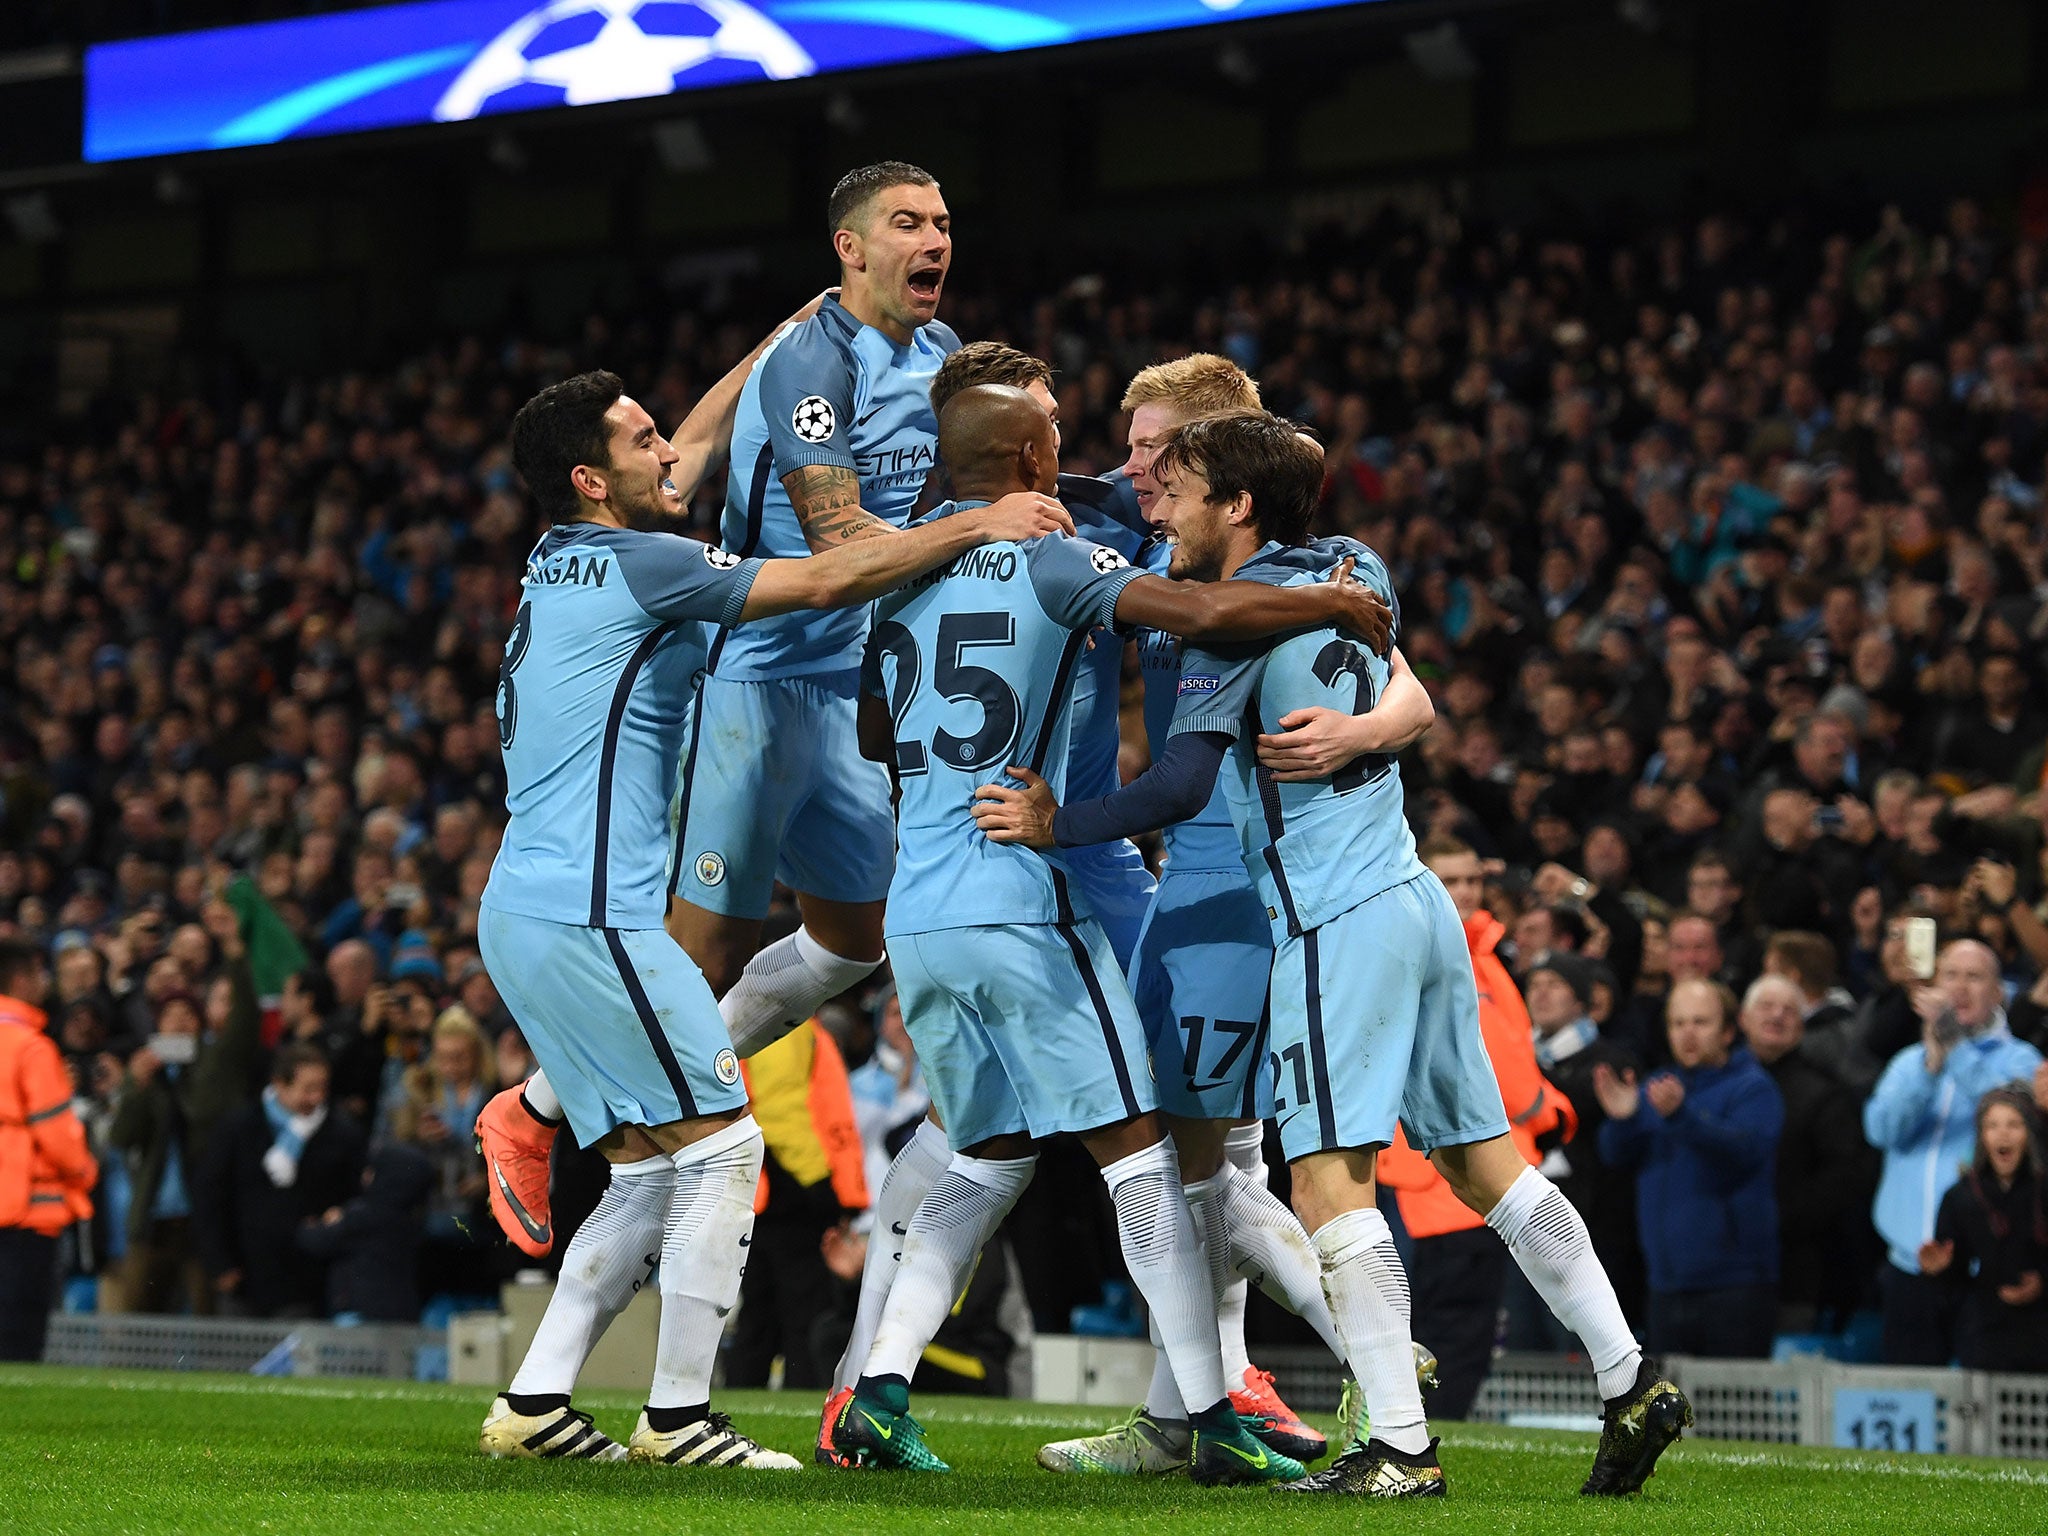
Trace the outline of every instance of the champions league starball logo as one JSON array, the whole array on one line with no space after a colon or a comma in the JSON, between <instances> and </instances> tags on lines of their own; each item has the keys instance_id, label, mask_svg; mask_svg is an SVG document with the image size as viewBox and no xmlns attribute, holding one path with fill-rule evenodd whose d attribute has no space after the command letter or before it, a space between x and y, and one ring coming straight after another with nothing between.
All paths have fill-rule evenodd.
<instances>
[{"instance_id":1,"label":"champions league starball logo","mask_svg":"<svg viewBox=\"0 0 2048 1536\"><path fill-rule=\"evenodd\" d=\"M437 121L459 121L484 113L551 105L582 105L665 95L676 89L682 76L721 60L752 67L769 80L791 79L815 73L816 62L781 26L742 0L554 0L527 13L484 46L454 80L433 110Z\"/></svg>"}]
</instances>

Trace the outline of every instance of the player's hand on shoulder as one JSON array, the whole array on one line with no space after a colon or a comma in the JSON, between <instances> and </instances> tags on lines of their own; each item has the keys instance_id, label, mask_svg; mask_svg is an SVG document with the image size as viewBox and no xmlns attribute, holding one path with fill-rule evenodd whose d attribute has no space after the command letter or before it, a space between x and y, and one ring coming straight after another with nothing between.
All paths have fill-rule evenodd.
<instances>
[{"instance_id":1,"label":"player's hand on shoulder","mask_svg":"<svg viewBox=\"0 0 2048 1536\"><path fill-rule=\"evenodd\" d=\"M1042 850L1055 846L1052 827L1058 807L1047 781L1030 769L1012 765L1005 772L1024 786L1021 790L991 783L976 790L971 810L977 825L991 841L1020 844Z\"/></svg>"},{"instance_id":2,"label":"player's hand on shoulder","mask_svg":"<svg viewBox=\"0 0 2048 1536\"><path fill-rule=\"evenodd\" d=\"M1362 753L1377 750L1371 715L1353 716L1321 705L1291 711L1279 720L1280 732L1257 737L1258 761L1281 782L1304 782L1329 778Z\"/></svg>"},{"instance_id":3,"label":"player's hand on shoulder","mask_svg":"<svg viewBox=\"0 0 2048 1536\"><path fill-rule=\"evenodd\" d=\"M1340 593L1340 605L1336 620L1338 626L1366 643L1374 653L1384 657L1391 651L1394 625L1393 610L1371 586L1353 578L1354 559L1346 556L1329 574L1327 579Z\"/></svg>"},{"instance_id":4,"label":"player's hand on shoulder","mask_svg":"<svg viewBox=\"0 0 2048 1536\"><path fill-rule=\"evenodd\" d=\"M985 507L963 514L973 519L985 542L1024 542L1053 533L1072 535L1075 531L1071 516L1057 499L1037 492L1014 492Z\"/></svg>"}]
</instances>

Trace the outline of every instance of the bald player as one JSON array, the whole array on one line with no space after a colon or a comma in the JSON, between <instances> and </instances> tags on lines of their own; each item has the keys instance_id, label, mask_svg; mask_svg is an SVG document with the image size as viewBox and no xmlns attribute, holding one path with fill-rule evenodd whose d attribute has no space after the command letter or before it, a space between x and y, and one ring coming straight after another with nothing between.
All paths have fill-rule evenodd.
<instances>
[{"instance_id":1,"label":"bald player","mask_svg":"<svg viewBox=\"0 0 2048 1536\"><path fill-rule=\"evenodd\" d=\"M1153 1314L1192 1421L1188 1471L1199 1482L1250 1482L1297 1476L1299 1464L1252 1439L1230 1404L1222 1371L1210 1275L1146 1066L1143 1033L1110 944L1061 856L1002 846L980 836L971 811L977 789L1027 774L1063 783L1069 759L1073 676L1092 628L1137 624L1229 641L1312 622L1311 607L1348 626L1374 623L1373 605L1345 580L1286 589L1178 584L1134 570L1115 551L1072 537L990 546L892 594L878 606L863 691L888 699L890 722L863 740L892 759L901 788L897 860L885 929L906 1020L954 1153L909 1226L898 1276L862 1376L829 1427L832 1450L876 1465L943 1470L909 1413L908 1379L986 1239L1031 1179L1037 1138L1073 1131L1099 1164L1112 1199L1126 1261ZM1057 442L1048 414L1021 388L979 385L950 399L940 417L940 451L957 498L930 514L939 521L1019 492L1049 492L1057 486Z\"/></svg>"}]
</instances>

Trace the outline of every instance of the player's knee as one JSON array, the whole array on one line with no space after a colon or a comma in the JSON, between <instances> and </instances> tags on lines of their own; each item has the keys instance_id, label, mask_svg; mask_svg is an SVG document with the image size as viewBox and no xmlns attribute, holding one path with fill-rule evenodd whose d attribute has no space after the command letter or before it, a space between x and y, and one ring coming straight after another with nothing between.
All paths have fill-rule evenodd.
<instances>
[{"instance_id":1,"label":"player's knee","mask_svg":"<svg viewBox=\"0 0 2048 1536\"><path fill-rule=\"evenodd\" d=\"M990 1137L963 1150L962 1155L976 1159L990 1161L1014 1161L1034 1156L1036 1144L1027 1133L1013 1133Z\"/></svg>"},{"instance_id":2,"label":"player's knee","mask_svg":"<svg viewBox=\"0 0 2048 1536\"><path fill-rule=\"evenodd\" d=\"M1167 1137L1158 1114L1146 1112L1082 1134L1080 1139L1099 1167L1104 1167L1156 1145Z\"/></svg>"},{"instance_id":3,"label":"player's knee","mask_svg":"<svg viewBox=\"0 0 2048 1536\"><path fill-rule=\"evenodd\" d=\"M1439 1148L1431 1152L1430 1160L1459 1200L1476 1213L1485 1217L1527 1165L1505 1136L1490 1141L1463 1146Z\"/></svg>"},{"instance_id":4,"label":"player's knee","mask_svg":"<svg viewBox=\"0 0 2048 1536\"><path fill-rule=\"evenodd\" d=\"M1376 1205L1377 1197L1373 1153L1348 1150L1313 1153L1290 1162L1291 1204L1300 1222L1311 1235L1324 1224L1347 1211Z\"/></svg>"},{"instance_id":5,"label":"player's knee","mask_svg":"<svg viewBox=\"0 0 2048 1536\"><path fill-rule=\"evenodd\" d=\"M800 894L798 900L804 927L814 942L832 954L849 961L879 963L884 953L884 905L879 902L833 902Z\"/></svg>"},{"instance_id":6,"label":"player's knee","mask_svg":"<svg viewBox=\"0 0 2048 1536\"><path fill-rule=\"evenodd\" d=\"M1168 1128L1176 1147L1183 1184L1197 1183L1214 1176L1222 1166L1227 1128L1224 1122L1168 1117Z\"/></svg>"}]
</instances>

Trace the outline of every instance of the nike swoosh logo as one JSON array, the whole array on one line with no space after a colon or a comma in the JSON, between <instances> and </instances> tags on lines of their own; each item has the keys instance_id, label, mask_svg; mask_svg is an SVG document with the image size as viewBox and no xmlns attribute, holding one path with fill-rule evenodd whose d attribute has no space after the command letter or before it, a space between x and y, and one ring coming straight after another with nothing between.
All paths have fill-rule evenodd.
<instances>
[{"instance_id":1,"label":"nike swoosh logo","mask_svg":"<svg viewBox=\"0 0 2048 1536\"><path fill-rule=\"evenodd\" d=\"M1226 1442L1217 1442L1218 1448L1235 1455L1255 1470L1265 1470L1268 1465L1268 1455L1262 1447L1255 1459L1237 1447Z\"/></svg>"},{"instance_id":2,"label":"nike swoosh logo","mask_svg":"<svg viewBox=\"0 0 2048 1536\"><path fill-rule=\"evenodd\" d=\"M863 1410L856 1410L874 1429L877 1434L885 1441L893 1439L893 1430L884 1426Z\"/></svg>"},{"instance_id":3,"label":"nike swoosh logo","mask_svg":"<svg viewBox=\"0 0 2048 1536\"><path fill-rule=\"evenodd\" d=\"M751 1246L751 1235L740 1238L739 1245L743 1248Z\"/></svg>"},{"instance_id":4,"label":"nike swoosh logo","mask_svg":"<svg viewBox=\"0 0 2048 1536\"><path fill-rule=\"evenodd\" d=\"M492 1173L502 1197L527 1235L537 1243L546 1245L551 1243L551 1232L548 1226L536 1222L514 1193L498 1165L493 1160Z\"/></svg>"},{"instance_id":5,"label":"nike swoosh logo","mask_svg":"<svg viewBox=\"0 0 2048 1536\"><path fill-rule=\"evenodd\" d=\"M901 1223L891 1223L891 1230L894 1235L901 1236L907 1235L907 1227Z\"/></svg>"},{"instance_id":6,"label":"nike swoosh logo","mask_svg":"<svg viewBox=\"0 0 2048 1536\"><path fill-rule=\"evenodd\" d=\"M865 426L884 409L884 405L877 405L865 415L858 418L854 424L856 428Z\"/></svg>"}]
</instances>

